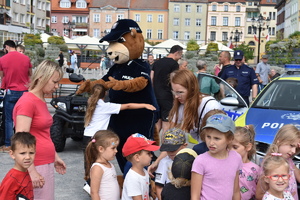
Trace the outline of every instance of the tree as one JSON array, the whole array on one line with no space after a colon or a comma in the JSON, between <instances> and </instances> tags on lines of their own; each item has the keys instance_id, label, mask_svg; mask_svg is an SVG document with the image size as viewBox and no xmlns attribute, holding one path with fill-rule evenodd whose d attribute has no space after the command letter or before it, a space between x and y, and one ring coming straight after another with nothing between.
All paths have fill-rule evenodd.
<instances>
[{"instance_id":1,"label":"tree","mask_svg":"<svg viewBox=\"0 0 300 200\"><path fill-rule=\"evenodd\" d=\"M196 40L191 39L191 40L188 41L187 46L187 51L195 51L199 50L200 47L199 46L196 41Z\"/></svg>"},{"instance_id":2,"label":"tree","mask_svg":"<svg viewBox=\"0 0 300 200\"><path fill-rule=\"evenodd\" d=\"M254 51L249 47L250 46L243 43L242 44L235 48L233 49L236 50L242 50L244 53L245 61L248 62L246 61L250 60L254 58Z\"/></svg>"}]
</instances>

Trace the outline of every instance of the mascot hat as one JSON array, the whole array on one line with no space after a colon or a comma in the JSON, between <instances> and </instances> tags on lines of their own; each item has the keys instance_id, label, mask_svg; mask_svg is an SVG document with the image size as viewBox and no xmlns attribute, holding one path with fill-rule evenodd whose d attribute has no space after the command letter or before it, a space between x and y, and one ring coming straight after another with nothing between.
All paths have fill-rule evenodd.
<instances>
[{"instance_id":1,"label":"mascot hat","mask_svg":"<svg viewBox=\"0 0 300 200\"><path fill-rule=\"evenodd\" d=\"M121 19L123 20L119 20L112 26L111 31L111 32L102 38L99 42L101 43L104 41L109 41L107 42L113 41L117 41L120 37L126 33L130 32L133 28L134 30L135 28L138 33L142 33L142 31L139 26L136 22L130 19Z\"/></svg>"}]
</instances>

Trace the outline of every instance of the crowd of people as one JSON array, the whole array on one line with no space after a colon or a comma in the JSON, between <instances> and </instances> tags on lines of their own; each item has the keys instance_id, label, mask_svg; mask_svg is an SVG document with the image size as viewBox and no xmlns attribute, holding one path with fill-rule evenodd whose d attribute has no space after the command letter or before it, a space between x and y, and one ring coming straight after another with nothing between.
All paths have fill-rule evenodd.
<instances>
[{"instance_id":1,"label":"crowd of people","mask_svg":"<svg viewBox=\"0 0 300 200\"><path fill-rule=\"evenodd\" d=\"M284 125L279 129L262 162L258 165L252 162L256 152L254 126L236 127L233 120L221 109L221 104L211 95L220 91L220 87L210 79L204 79L200 75L206 72L207 64L199 59L196 65L199 71L194 73L187 68L188 62L182 59L183 49L176 45L171 48L169 56L156 61L150 55L148 61L151 68L151 80L159 108L156 130L160 134L160 144L156 145L152 138L147 138L139 133L134 133L125 140L108 128L110 116L126 109L140 109L157 110L153 105L141 103L118 104L104 101L107 88L98 83L93 87L85 116L84 147L85 178L89 194L93 200L104 199L114 200L145 199L171 200L176 199L184 200L213 199L241 199L245 200L256 199L270 200L274 199L298 199L297 183L300 179L300 171L292 161L293 156L300 152L300 131L293 125ZM46 60L40 63L32 74L29 58L17 51L13 41L5 41L4 46L8 53L0 59L0 75L2 79L2 88L7 91L4 99L5 143L1 150L9 153L15 164L2 181L0 187L0 200L20 198L54 200L54 171L65 175L67 166L56 152L50 136L50 128L52 124L52 118L47 108L45 96L54 92L63 76L63 70L58 63ZM238 50L234 52L234 62L231 66L229 52L222 52L219 57L218 76L232 84L249 105L250 89L254 100L257 94L269 81L270 68L265 56L255 70L245 65L243 52ZM120 188L115 167L111 161L115 159L118 146L123 142L122 154L128 161L127 170L122 169L124 173L124 182ZM186 134L191 135L197 142L193 149L187 148ZM154 161L153 151L162 152ZM11 67L11 62L16 62L14 67L18 67L17 74L15 68ZM19 58L12 61L11 55ZM151 187L151 181L155 183L155 187ZM16 131L13 135L13 123Z\"/></svg>"}]
</instances>

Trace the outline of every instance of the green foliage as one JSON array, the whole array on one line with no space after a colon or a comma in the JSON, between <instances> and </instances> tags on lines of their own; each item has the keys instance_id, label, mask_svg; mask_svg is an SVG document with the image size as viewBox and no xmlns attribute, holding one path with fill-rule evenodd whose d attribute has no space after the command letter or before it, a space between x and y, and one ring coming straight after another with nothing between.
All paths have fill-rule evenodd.
<instances>
[{"instance_id":1,"label":"green foliage","mask_svg":"<svg viewBox=\"0 0 300 200\"><path fill-rule=\"evenodd\" d=\"M192 40L194 39L190 40L189 40L187 44L187 51L195 51L199 50L200 47L199 46L196 41L197 40Z\"/></svg>"},{"instance_id":2,"label":"green foliage","mask_svg":"<svg viewBox=\"0 0 300 200\"><path fill-rule=\"evenodd\" d=\"M195 56L194 52L187 51L185 54L185 58L188 59L190 59L194 57Z\"/></svg>"},{"instance_id":3,"label":"green foliage","mask_svg":"<svg viewBox=\"0 0 300 200\"><path fill-rule=\"evenodd\" d=\"M236 50L242 50L244 53L245 61L248 62L246 61L250 60L254 58L254 51L249 47L250 46L243 43L242 44L235 48L233 49Z\"/></svg>"},{"instance_id":4,"label":"green foliage","mask_svg":"<svg viewBox=\"0 0 300 200\"><path fill-rule=\"evenodd\" d=\"M60 51L67 52L68 52L68 46L65 44L59 44L58 46L60 49Z\"/></svg>"},{"instance_id":5,"label":"green foliage","mask_svg":"<svg viewBox=\"0 0 300 200\"><path fill-rule=\"evenodd\" d=\"M65 44L65 42L62 36L52 36L48 38L48 43L51 44Z\"/></svg>"},{"instance_id":6,"label":"green foliage","mask_svg":"<svg viewBox=\"0 0 300 200\"><path fill-rule=\"evenodd\" d=\"M24 36L24 42L25 46L28 45L32 46L36 44L42 44L42 40L41 39L40 34L29 34L25 33Z\"/></svg>"},{"instance_id":7,"label":"green foliage","mask_svg":"<svg viewBox=\"0 0 300 200\"><path fill-rule=\"evenodd\" d=\"M205 54L209 54L211 52L215 52L219 51L218 46L218 44L216 43L211 43L213 42L209 43L207 47L206 52Z\"/></svg>"},{"instance_id":8,"label":"green foliage","mask_svg":"<svg viewBox=\"0 0 300 200\"><path fill-rule=\"evenodd\" d=\"M270 52L271 48L270 47L271 44L277 44L275 43L279 42L279 40L270 40L266 43L265 47L265 51L267 52Z\"/></svg>"},{"instance_id":9,"label":"green foliage","mask_svg":"<svg viewBox=\"0 0 300 200\"><path fill-rule=\"evenodd\" d=\"M147 39L144 40L144 41L149 44L153 46L157 45L158 44L162 42L156 42L150 41Z\"/></svg>"},{"instance_id":10,"label":"green foliage","mask_svg":"<svg viewBox=\"0 0 300 200\"><path fill-rule=\"evenodd\" d=\"M300 31L295 31L294 33L290 34L288 38L295 39L300 39Z\"/></svg>"}]
</instances>

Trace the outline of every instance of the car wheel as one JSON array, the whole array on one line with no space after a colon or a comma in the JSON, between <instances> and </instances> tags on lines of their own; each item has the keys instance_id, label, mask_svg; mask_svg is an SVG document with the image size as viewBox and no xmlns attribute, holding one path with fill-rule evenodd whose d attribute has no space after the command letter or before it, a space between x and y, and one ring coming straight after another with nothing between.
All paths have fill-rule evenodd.
<instances>
[{"instance_id":1,"label":"car wheel","mask_svg":"<svg viewBox=\"0 0 300 200\"><path fill-rule=\"evenodd\" d=\"M50 129L50 132L51 138L55 146L56 152L62 152L64 149L66 141L66 138L63 133L64 129L65 121L55 115L53 117L53 123Z\"/></svg>"}]
</instances>

